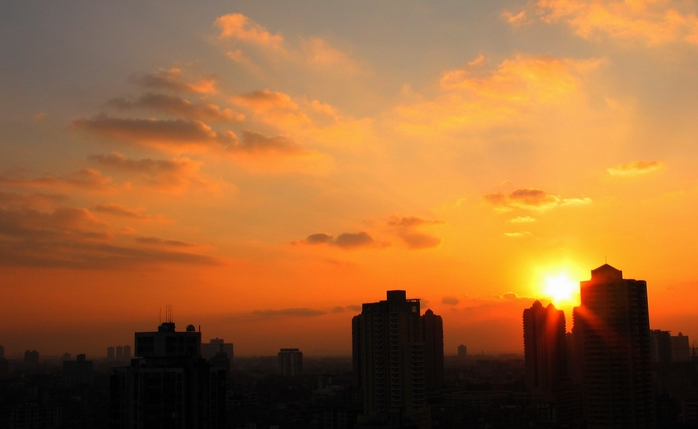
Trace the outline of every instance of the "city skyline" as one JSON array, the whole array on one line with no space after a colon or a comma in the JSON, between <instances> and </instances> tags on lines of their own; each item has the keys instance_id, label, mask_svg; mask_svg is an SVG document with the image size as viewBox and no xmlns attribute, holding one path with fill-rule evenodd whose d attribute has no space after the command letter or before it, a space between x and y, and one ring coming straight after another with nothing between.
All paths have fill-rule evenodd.
<instances>
[{"instance_id":1,"label":"city skyline","mask_svg":"<svg viewBox=\"0 0 698 429\"><path fill-rule=\"evenodd\" d=\"M0 168L0 341L7 357L38 349L42 356L85 353L95 357L159 322L160 309L172 304L176 323L202 325L202 339L225 338L240 356L276 354L280 348L297 347L308 356L351 354L351 318L361 312L361 303L381 300L386 290L406 290L443 319L445 352L452 355L461 343L472 353L523 352L519 314L537 300L565 311L569 321L590 269L606 262L647 281L652 328L698 337L696 244L698 240L698 179L695 114L698 107L697 5L683 1L537 1L503 0L470 4L409 1L355 6L309 2L208 2L204 5L127 2L108 6L76 2L0 5Z\"/></svg>"}]
</instances>

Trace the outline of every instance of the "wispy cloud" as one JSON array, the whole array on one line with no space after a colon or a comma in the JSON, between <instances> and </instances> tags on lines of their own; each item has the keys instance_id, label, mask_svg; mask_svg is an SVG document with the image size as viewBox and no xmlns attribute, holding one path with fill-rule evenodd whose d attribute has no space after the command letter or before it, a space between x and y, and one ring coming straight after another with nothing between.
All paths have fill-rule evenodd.
<instances>
[{"instance_id":1,"label":"wispy cloud","mask_svg":"<svg viewBox=\"0 0 698 429\"><path fill-rule=\"evenodd\" d=\"M164 191L173 191L180 192L189 188L193 185L206 188L211 186L210 182L200 175L201 162L192 160L188 158L158 159L144 159L134 160L116 152L105 155L92 155L88 158L106 168L133 174L130 178L145 185L154 187Z\"/></svg>"},{"instance_id":2,"label":"wispy cloud","mask_svg":"<svg viewBox=\"0 0 698 429\"><path fill-rule=\"evenodd\" d=\"M607 169L609 174L615 176L635 176L642 175L654 172L665 168L665 164L660 161L636 161L628 163L621 164Z\"/></svg>"},{"instance_id":3,"label":"wispy cloud","mask_svg":"<svg viewBox=\"0 0 698 429\"><path fill-rule=\"evenodd\" d=\"M670 1L628 1L606 0L595 1L575 0L538 0L519 12L508 11L503 14L512 25L517 25L538 20L548 23L564 22L579 36L591 40L600 40L604 38L638 41L648 46L655 46L680 41L698 45L698 20L693 2Z\"/></svg>"},{"instance_id":4,"label":"wispy cloud","mask_svg":"<svg viewBox=\"0 0 698 429\"><path fill-rule=\"evenodd\" d=\"M417 230L417 228L423 226L443 224L445 222L438 220L431 220L413 216L408 216L404 217L398 216L391 216L388 221L388 226L392 228L394 232L405 244L410 249L425 249L437 247L443 241L439 238Z\"/></svg>"},{"instance_id":5,"label":"wispy cloud","mask_svg":"<svg viewBox=\"0 0 698 429\"><path fill-rule=\"evenodd\" d=\"M164 220L164 216L156 216L143 214L140 211L129 209L121 205L113 203L108 203L104 204L97 204L91 210L98 213L108 214L114 216L132 219L153 221L151 220Z\"/></svg>"},{"instance_id":6,"label":"wispy cloud","mask_svg":"<svg viewBox=\"0 0 698 429\"><path fill-rule=\"evenodd\" d=\"M130 79L131 82L145 88L160 89L165 89L183 93L198 94L215 94L217 91L215 87L216 83L214 79L204 79L193 82L187 82L184 77L182 70L177 68L161 69L154 73L136 74L132 75Z\"/></svg>"},{"instance_id":7,"label":"wispy cloud","mask_svg":"<svg viewBox=\"0 0 698 429\"><path fill-rule=\"evenodd\" d=\"M321 245L327 245L334 246L349 250L364 248L382 248L388 246L389 243L380 242L364 231L361 231L357 233L343 233L335 237L326 233L318 233L312 234L302 240L298 240L291 243L292 244Z\"/></svg>"},{"instance_id":8,"label":"wispy cloud","mask_svg":"<svg viewBox=\"0 0 698 429\"><path fill-rule=\"evenodd\" d=\"M584 205L591 204L592 200L588 197L580 198L563 198L557 195L550 194L538 188L522 188L514 191L508 194L501 192L487 194L482 198L497 209L503 211L507 211L516 208L530 210L545 211L557 207L571 205Z\"/></svg>"},{"instance_id":9,"label":"wispy cloud","mask_svg":"<svg viewBox=\"0 0 698 429\"><path fill-rule=\"evenodd\" d=\"M272 34L265 28L241 13L231 13L219 17L215 20L214 24L220 28L219 38L223 39L232 38L242 41L249 42L274 48L280 48L284 40L280 34Z\"/></svg>"},{"instance_id":10,"label":"wispy cloud","mask_svg":"<svg viewBox=\"0 0 698 429\"><path fill-rule=\"evenodd\" d=\"M217 265L221 262L215 258L198 254L172 251L160 249L143 249L122 244L116 234L110 230L108 225L98 219L87 208L59 207L49 211L41 211L36 209L4 207L0 207L0 260L7 266L52 267L83 269L121 269L160 264L178 264Z\"/></svg>"},{"instance_id":11,"label":"wispy cloud","mask_svg":"<svg viewBox=\"0 0 698 429\"><path fill-rule=\"evenodd\" d=\"M0 176L0 184L21 187L72 187L103 191L116 189L111 178L103 176L98 170L90 169L83 169L63 176L48 176L32 179L16 179Z\"/></svg>"},{"instance_id":12,"label":"wispy cloud","mask_svg":"<svg viewBox=\"0 0 698 429\"><path fill-rule=\"evenodd\" d=\"M160 111L177 116L183 119L190 120L210 121L217 122L242 121L246 118L243 114L237 113L229 108L222 108L216 104L208 103L194 103L182 97L175 95L147 93L137 99L133 100L122 97L110 100L108 104L120 110L141 109L148 109Z\"/></svg>"},{"instance_id":13,"label":"wispy cloud","mask_svg":"<svg viewBox=\"0 0 698 429\"><path fill-rule=\"evenodd\" d=\"M184 150L205 150L213 148L222 148L237 142L237 136L231 131L217 133L209 126L201 121L176 119L172 120L116 118L101 115L90 119L75 120L72 125L77 129L86 131L95 135L134 145L147 146L170 151L180 152Z\"/></svg>"}]
</instances>

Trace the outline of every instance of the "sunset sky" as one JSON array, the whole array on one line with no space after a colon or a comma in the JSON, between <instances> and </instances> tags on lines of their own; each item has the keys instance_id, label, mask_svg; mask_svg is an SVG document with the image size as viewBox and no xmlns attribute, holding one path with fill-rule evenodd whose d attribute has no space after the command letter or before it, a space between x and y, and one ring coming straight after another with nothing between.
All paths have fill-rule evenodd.
<instances>
[{"instance_id":1,"label":"sunset sky","mask_svg":"<svg viewBox=\"0 0 698 429\"><path fill-rule=\"evenodd\" d=\"M139 1L112 2L0 2L0 343L11 357L35 348L43 355L71 354L105 355L107 346L133 343L133 332L155 330L165 306L172 305L176 326L200 325L204 341L217 336L235 344L235 355L274 354L282 347L298 347L308 356L351 354L351 318L360 312L360 303L383 300L387 289L402 289L444 318L446 355L464 343L471 353L522 352L522 311L538 299L548 302L550 278L567 278L577 284L606 261L631 278L648 280L651 327L688 335L698 345L698 5L692 0L548 0L324 2ZM559 302L571 330L571 307L578 304L578 295Z\"/></svg>"}]
</instances>

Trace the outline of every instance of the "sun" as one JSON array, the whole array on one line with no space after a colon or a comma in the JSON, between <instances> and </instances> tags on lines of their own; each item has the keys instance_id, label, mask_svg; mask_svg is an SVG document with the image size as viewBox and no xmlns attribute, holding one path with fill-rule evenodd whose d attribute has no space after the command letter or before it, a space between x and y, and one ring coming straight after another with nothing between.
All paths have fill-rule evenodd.
<instances>
[{"instance_id":1,"label":"sun","mask_svg":"<svg viewBox=\"0 0 698 429\"><path fill-rule=\"evenodd\" d=\"M545 279L545 292L551 299L554 304L571 303L579 292L579 285L568 277L564 272L555 276L547 276Z\"/></svg>"}]
</instances>

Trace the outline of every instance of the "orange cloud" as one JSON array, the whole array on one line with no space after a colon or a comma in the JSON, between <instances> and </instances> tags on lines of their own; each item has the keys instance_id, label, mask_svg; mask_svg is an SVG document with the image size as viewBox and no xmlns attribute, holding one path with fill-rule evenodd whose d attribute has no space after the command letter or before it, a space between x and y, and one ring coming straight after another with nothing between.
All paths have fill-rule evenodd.
<instances>
[{"instance_id":1,"label":"orange cloud","mask_svg":"<svg viewBox=\"0 0 698 429\"><path fill-rule=\"evenodd\" d=\"M64 176L45 176L40 178L25 180L8 178L0 176L0 184L22 187L74 187L100 191L103 190L110 190L114 189L111 178L103 176L99 171L92 169L84 169Z\"/></svg>"},{"instance_id":2,"label":"orange cloud","mask_svg":"<svg viewBox=\"0 0 698 429\"><path fill-rule=\"evenodd\" d=\"M501 211L508 211L517 208L521 209L543 211L562 206L571 205L580 205L589 204L593 201L589 198L562 198L557 195L549 194L542 190L537 188L522 188L514 191L508 194L501 192L486 194L483 198L489 203L497 209Z\"/></svg>"},{"instance_id":3,"label":"orange cloud","mask_svg":"<svg viewBox=\"0 0 698 429\"><path fill-rule=\"evenodd\" d=\"M421 226L443 224L443 221L435 220L430 220L412 216L407 217L391 216L388 222L388 226L395 228L395 233L405 244L410 249L424 249L436 247L441 244L441 239L437 237L420 232L414 229Z\"/></svg>"},{"instance_id":4,"label":"orange cloud","mask_svg":"<svg viewBox=\"0 0 698 429\"><path fill-rule=\"evenodd\" d=\"M268 137L256 132L245 130L242 136L242 140L229 148L233 151L240 151L248 153L257 154L303 154L308 152L292 140L284 136L279 135L272 137Z\"/></svg>"},{"instance_id":5,"label":"orange cloud","mask_svg":"<svg viewBox=\"0 0 698 429\"><path fill-rule=\"evenodd\" d=\"M575 91L581 84L580 75L595 67L599 64L599 60L581 60L561 59L550 56L529 56L517 55L516 57L503 61L494 72L487 76L477 78L473 73L474 68L480 65L480 61L466 68L449 71L444 74L440 81L441 88L448 90L463 90L479 98L493 98L516 102L537 101L554 102Z\"/></svg>"},{"instance_id":6,"label":"orange cloud","mask_svg":"<svg viewBox=\"0 0 698 429\"><path fill-rule=\"evenodd\" d=\"M221 263L214 258L197 254L155 249L140 249L118 243L118 235L109 230L109 226L95 217L88 209L61 206L44 210L39 210L27 207L13 207L12 203L16 198L4 198L0 193L0 260L7 266L52 267L87 269L118 269L157 264L193 264L216 265ZM37 197L26 195L24 199L33 199Z\"/></svg>"},{"instance_id":7,"label":"orange cloud","mask_svg":"<svg viewBox=\"0 0 698 429\"><path fill-rule=\"evenodd\" d=\"M432 100L398 106L395 110L398 129L411 133L423 134L443 131L466 129L470 130L485 129L497 124L517 122L527 124L526 118L534 108L583 101L584 94L583 89L585 78L603 62L597 59L580 60L558 58L546 55L517 55L504 61L492 70L485 70L485 60L481 57L460 69L445 71L440 80L441 94Z\"/></svg>"},{"instance_id":8,"label":"orange cloud","mask_svg":"<svg viewBox=\"0 0 698 429\"><path fill-rule=\"evenodd\" d=\"M665 168L665 163L658 161L634 161L632 162L618 165L607 169L609 174L615 176L635 176L642 175L657 171Z\"/></svg>"},{"instance_id":9,"label":"orange cloud","mask_svg":"<svg viewBox=\"0 0 698 429\"><path fill-rule=\"evenodd\" d=\"M106 204L99 204L95 205L92 209L94 212L112 215L112 216L123 217L132 219L145 220L161 220L165 219L161 216L155 216L143 214L139 211L129 209L121 205L113 203L108 203Z\"/></svg>"},{"instance_id":10,"label":"orange cloud","mask_svg":"<svg viewBox=\"0 0 698 429\"><path fill-rule=\"evenodd\" d=\"M192 247L197 246L197 244L176 240L168 239L164 239L156 237L136 237L135 240L137 243L142 244L161 246L187 247Z\"/></svg>"},{"instance_id":11,"label":"orange cloud","mask_svg":"<svg viewBox=\"0 0 698 429\"><path fill-rule=\"evenodd\" d=\"M663 0L612 1L606 0L592 2L583 0L539 0L531 6L535 15L544 22L551 23L562 21L572 28L577 35L586 39L597 39L603 36L619 39L640 41L650 47L677 41L683 41L693 44L698 44L698 18L695 12L695 5L689 2L675 2Z\"/></svg>"},{"instance_id":12,"label":"orange cloud","mask_svg":"<svg viewBox=\"0 0 698 429\"><path fill-rule=\"evenodd\" d=\"M279 34L272 35L267 29L255 22L244 15L239 13L231 13L219 17L215 20L214 25L218 26L221 30L219 38L223 39L228 38L234 38L240 40L274 48L280 48L283 42L283 37Z\"/></svg>"},{"instance_id":13,"label":"orange cloud","mask_svg":"<svg viewBox=\"0 0 698 429\"><path fill-rule=\"evenodd\" d=\"M173 68L168 70L162 69L156 72L147 74L131 76L130 81L135 84L139 85L146 88L161 89L165 89L179 92L195 94L215 94L217 91L215 85L216 83L214 79L204 79L194 83L186 82L184 79L182 70L177 68Z\"/></svg>"},{"instance_id":14,"label":"orange cloud","mask_svg":"<svg viewBox=\"0 0 698 429\"><path fill-rule=\"evenodd\" d=\"M107 168L124 172L137 174L136 179L141 183L166 191L184 191L193 185L209 187L210 182L200 176L199 171L202 165L201 161L195 161L188 158L176 158L165 160L142 159L138 160L130 159L123 155L115 152L105 155L90 155L89 159Z\"/></svg>"},{"instance_id":15,"label":"orange cloud","mask_svg":"<svg viewBox=\"0 0 698 429\"><path fill-rule=\"evenodd\" d=\"M77 129L89 132L98 136L117 140L132 144L152 147L160 149L175 151L187 150L203 150L215 147L223 147L237 141L236 135L230 130L223 133L217 133L204 123L197 120L171 120L111 118L101 115L90 119L78 120L73 122L73 126Z\"/></svg>"},{"instance_id":16,"label":"orange cloud","mask_svg":"<svg viewBox=\"0 0 698 429\"><path fill-rule=\"evenodd\" d=\"M290 244L325 245L329 245L338 247L349 250L364 248L382 248L387 246L390 244L378 241L372 237L367 232L361 231L357 233L343 233L336 237L325 233L320 233L312 234L302 240L295 241Z\"/></svg>"},{"instance_id":17,"label":"orange cloud","mask_svg":"<svg viewBox=\"0 0 698 429\"><path fill-rule=\"evenodd\" d=\"M109 101L108 104L121 110L125 110L137 108L147 108L160 111L178 116L183 119L194 120L222 122L235 121L243 121L245 116L235 112L229 108L223 109L214 104L204 104L194 103L179 96L149 93L133 101L123 98L116 98Z\"/></svg>"}]
</instances>

